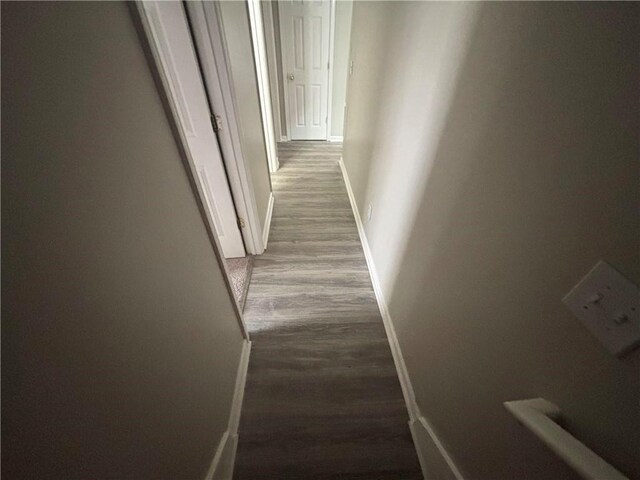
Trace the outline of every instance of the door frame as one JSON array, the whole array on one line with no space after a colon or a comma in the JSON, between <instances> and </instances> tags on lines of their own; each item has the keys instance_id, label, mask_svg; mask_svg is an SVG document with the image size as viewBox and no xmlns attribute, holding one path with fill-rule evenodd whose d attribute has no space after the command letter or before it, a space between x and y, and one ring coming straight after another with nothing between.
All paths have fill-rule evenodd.
<instances>
[{"instance_id":1,"label":"door frame","mask_svg":"<svg viewBox=\"0 0 640 480\"><path fill-rule=\"evenodd\" d=\"M203 79L214 115L221 117L222 127L218 132L218 138L232 193L241 225L241 232L245 241L245 248L249 254L258 255L262 254L266 248L251 177L246 166L241 140L241 128L238 120L236 96L231 78L226 39L222 25L222 16L218 2L192 2L184 2L201 68L203 72Z\"/></svg>"},{"instance_id":2,"label":"door frame","mask_svg":"<svg viewBox=\"0 0 640 480\"><path fill-rule=\"evenodd\" d=\"M329 79L327 91L327 100L328 104L327 111L327 124L326 141L331 141L332 108L333 80L335 49L335 27L336 5L336 0L331 0L330 7L329 44L329 66L328 71Z\"/></svg>"},{"instance_id":3,"label":"door frame","mask_svg":"<svg viewBox=\"0 0 640 480\"><path fill-rule=\"evenodd\" d=\"M265 139L269 169L271 173L277 172L279 165L275 136L273 116L270 93L270 84L265 39L265 32L261 6L260 7L261 0L246 0L248 13L250 30L252 39L254 61L256 70L259 98L262 116L262 121Z\"/></svg>"},{"instance_id":4,"label":"door frame","mask_svg":"<svg viewBox=\"0 0 640 480\"><path fill-rule=\"evenodd\" d=\"M223 277L244 339L250 341L249 333L243 319L242 313L236 300L230 283L228 270L209 209L205 205L205 193L198 179L197 167L189 149L185 135L181 127L180 115L178 107L173 99L171 82L161 60L161 54L154 37L150 19L144 5L144 0L137 0L130 8L152 73L157 87L158 93L165 108L169 124L176 140L176 144L181 157L197 204L219 266L224 273Z\"/></svg>"},{"instance_id":5,"label":"door frame","mask_svg":"<svg viewBox=\"0 0 640 480\"><path fill-rule=\"evenodd\" d=\"M335 26L335 22L336 0L330 0L329 35L329 67L327 70L328 81L327 92L327 124L326 141L331 141L331 110L333 83L333 69ZM286 135L287 141L291 140L291 124L289 110L289 100L285 81L283 90L286 126L287 131ZM282 42L280 42L280 53L283 83L286 79L285 64L285 56L282 51ZM275 35L267 40L275 45ZM278 13L280 16L280 5L278 5ZM282 27L280 24L280 35L282 35ZM273 28L270 28L271 32L273 32ZM277 69L277 64L273 66ZM265 29L267 32L269 29Z\"/></svg>"},{"instance_id":6,"label":"door frame","mask_svg":"<svg viewBox=\"0 0 640 480\"><path fill-rule=\"evenodd\" d=\"M280 81L279 76L281 73L278 67L278 54L276 46L276 31L275 26L274 3L277 9L277 2L274 0L262 0L261 2L265 42L266 46L267 66L269 77L270 90L274 130L275 137L277 142L287 141L289 139L282 128L281 122L280 97Z\"/></svg>"}]
</instances>

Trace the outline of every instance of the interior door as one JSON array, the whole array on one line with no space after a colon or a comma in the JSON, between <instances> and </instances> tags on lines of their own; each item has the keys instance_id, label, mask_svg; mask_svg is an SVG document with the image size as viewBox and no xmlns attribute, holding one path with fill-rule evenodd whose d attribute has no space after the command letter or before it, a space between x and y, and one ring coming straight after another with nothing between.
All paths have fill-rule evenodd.
<instances>
[{"instance_id":1,"label":"interior door","mask_svg":"<svg viewBox=\"0 0 640 480\"><path fill-rule=\"evenodd\" d=\"M193 159L205 204L226 258L241 257L246 255L228 182L217 140L211 121L210 112L187 21L182 2L142 2L148 15L153 36L160 55L161 64L169 84L173 101L177 108L181 128L187 141L187 146Z\"/></svg>"},{"instance_id":2,"label":"interior door","mask_svg":"<svg viewBox=\"0 0 640 480\"><path fill-rule=\"evenodd\" d=\"M282 0L278 2L280 21L281 43L285 88L285 98L290 140L327 140L327 128L330 18L330 0Z\"/></svg>"}]
</instances>

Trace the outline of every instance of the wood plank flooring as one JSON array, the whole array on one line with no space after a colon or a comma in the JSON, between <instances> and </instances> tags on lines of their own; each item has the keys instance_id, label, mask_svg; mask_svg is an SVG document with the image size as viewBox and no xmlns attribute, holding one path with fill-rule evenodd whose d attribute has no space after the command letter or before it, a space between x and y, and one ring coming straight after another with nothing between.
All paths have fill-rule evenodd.
<instances>
[{"instance_id":1,"label":"wood plank flooring","mask_svg":"<svg viewBox=\"0 0 640 480\"><path fill-rule=\"evenodd\" d=\"M338 163L342 146L320 142L292 142L279 145L280 170L272 177L275 203L267 252L256 258L244 314L253 342L240 425L234 478L240 480L279 479L422 479L408 424L408 415L371 283L359 237Z\"/></svg>"}]
</instances>

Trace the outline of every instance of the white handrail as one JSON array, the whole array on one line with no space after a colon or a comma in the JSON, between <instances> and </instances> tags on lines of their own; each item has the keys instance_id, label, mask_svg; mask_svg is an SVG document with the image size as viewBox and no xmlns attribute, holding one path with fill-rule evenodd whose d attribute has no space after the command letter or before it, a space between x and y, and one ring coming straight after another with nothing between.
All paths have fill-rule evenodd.
<instances>
[{"instance_id":1,"label":"white handrail","mask_svg":"<svg viewBox=\"0 0 640 480\"><path fill-rule=\"evenodd\" d=\"M542 398L504 402L505 408L511 412L516 418L585 479L598 480L630 480L626 476L605 461L555 422L561 415L560 409L554 404Z\"/></svg>"}]
</instances>

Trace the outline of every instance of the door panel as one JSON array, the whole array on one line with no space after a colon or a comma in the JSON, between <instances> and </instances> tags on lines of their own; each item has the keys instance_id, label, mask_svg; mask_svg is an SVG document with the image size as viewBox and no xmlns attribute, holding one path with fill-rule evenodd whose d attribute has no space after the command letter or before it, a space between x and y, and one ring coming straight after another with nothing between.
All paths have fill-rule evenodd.
<instances>
[{"instance_id":1,"label":"door panel","mask_svg":"<svg viewBox=\"0 0 640 480\"><path fill-rule=\"evenodd\" d=\"M219 240L225 258L242 257L246 255L228 182L217 140L211 121L210 112L187 21L181 2L161 2L142 2L148 14L153 37L159 51L161 64L170 86L172 99L177 108L180 126L185 136L189 150L196 167L196 178L200 185L204 203Z\"/></svg>"},{"instance_id":2,"label":"door panel","mask_svg":"<svg viewBox=\"0 0 640 480\"><path fill-rule=\"evenodd\" d=\"M329 56L330 0L291 0L279 2L281 42L285 84L285 102L287 106L288 123L290 128L289 137L293 140L325 140L327 136L327 128Z\"/></svg>"},{"instance_id":3,"label":"door panel","mask_svg":"<svg viewBox=\"0 0 640 480\"><path fill-rule=\"evenodd\" d=\"M296 111L296 125L299 127L305 127L305 104L304 100L305 96L305 89L304 85L296 85L295 107Z\"/></svg>"}]
</instances>

